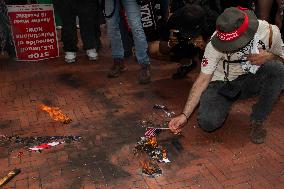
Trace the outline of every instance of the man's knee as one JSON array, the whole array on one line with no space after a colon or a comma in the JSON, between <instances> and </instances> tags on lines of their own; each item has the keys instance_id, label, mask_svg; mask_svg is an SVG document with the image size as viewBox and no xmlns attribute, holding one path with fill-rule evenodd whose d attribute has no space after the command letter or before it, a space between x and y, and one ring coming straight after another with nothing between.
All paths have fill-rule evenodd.
<instances>
[{"instance_id":1,"label":"man's knee","mask_svg":"<svg viewBox=\"0 0 284 189\"><path fill-rule=\"evenodd\" d=\"M219 119L213 116L208 115L206 116L199 115L198 118L198 124L200 128L206 132L212 132L216 130L221 127L222 127L222 125L224 121L224 119Z\"/></svg>"},{"instance_id":2,"label":"man's knee","mask_svg":"<svg viewBox=\"0 0 284 189\"><path fill-rule=\"evenodd\" d=\"M265 70L266 74L278 77L284 77L284 66L282 62L280 61L273 60L268 62L263 65L263 69Z\"/></svg>"}]
</instances>

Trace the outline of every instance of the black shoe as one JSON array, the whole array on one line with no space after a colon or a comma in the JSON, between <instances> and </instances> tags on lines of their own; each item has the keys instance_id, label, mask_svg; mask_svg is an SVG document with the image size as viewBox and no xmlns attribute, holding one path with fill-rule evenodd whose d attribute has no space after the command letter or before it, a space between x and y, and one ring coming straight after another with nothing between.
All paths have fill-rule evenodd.
<instances>
[{"instance_id":1,"label":"black shoe","mask_svg":"<svg viewBox=\"0 0 284 189\"><path fill-rule=\"evenodd\" d=\"M261 144L264 143L267 133L266 129L264 128L262 123L260 123L252 122L250 126L250 139L253 143L257 144Z\"/></svg>"},{"instance_id":2,"label":"black shoe","mask_svg":"<svg viewBox=\"0 0 284 189\"><path fill-rule=\"evenodd\" d=\"M150 68L150 64L142 64L141 67L138 79L140 84L147 84L151 82L151 77Z\"/></svg>"},{"instance_id":3,"label":"black shoe","mask_svg":"<svg viewBox=\"0 0 284 189\"><path fill-rule=\"evenodd\" d=\"M110 78L114 78L119 77L125 70L126 72L126 68L124 64L123 59L114 59L114 61L113 65L110 70L108 74L109 79Z\"/></svg>"},{"instance_id":4,"label":"black shoe","mask_svg":"<svg viewBox=\"0 0 284 189\"><path fill-rule=\"evenodd\" d=\"M196 64L193 60L192 63L193 64L187 65L181 65L177 70L177 72L172 75L172 79L180 79L185 78L190 71L196 66Z\"/></svg>"}]
</instances>

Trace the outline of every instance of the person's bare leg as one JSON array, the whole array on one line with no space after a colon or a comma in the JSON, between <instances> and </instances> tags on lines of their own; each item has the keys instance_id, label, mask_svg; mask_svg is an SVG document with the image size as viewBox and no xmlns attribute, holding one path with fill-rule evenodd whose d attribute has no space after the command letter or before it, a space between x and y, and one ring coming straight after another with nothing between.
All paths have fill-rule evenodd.
<instances>
[{"instance_id":1,"label":"person's bare leg","mask_svg":"<svg viewBox=\"0 0 284 189\"><path fill-rule=\"evenodd\" d=\"M259 11L260 19L263 20L269 21L270 12L272 7L273 1L274 0L258 0Z\"/></svg>"},{"instance_id":2,"label":"person's bare leg","mask_svg":"<svg viewBox=\"0 0 284 189\"><path fill-rule=\"evenodd\" d=\"M276 0L277 4L277 11L275 19L275 23L279 28L280 30L282 26L283 15L284 1L282 0Z\"/></svg>"}]
</instances>

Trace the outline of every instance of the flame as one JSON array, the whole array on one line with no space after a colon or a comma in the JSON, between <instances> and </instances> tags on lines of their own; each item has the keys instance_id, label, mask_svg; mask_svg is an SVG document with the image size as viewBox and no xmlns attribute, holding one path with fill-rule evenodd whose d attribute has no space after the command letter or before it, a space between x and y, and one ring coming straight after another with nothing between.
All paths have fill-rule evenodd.
<instances>
[{"instance_id":1,"label":"flame","mask_svg":"<svg viewBox=\"0 0 284 189\"><path fill-rule=\"evenodd\" d=\"M156 137L152 137L151 139L150 137L147 143L152 146L155 147L157 147L158 146L157 139Z\"/></svg>"},{"instance_id":2,"label":"flame","mask_svg":"<svg viewBox=\"0 0 284 189\"><path fill-rule=\"evenodd\" d=\"M163 149L162 151L162 155L165 160L167 157L167 153L166 149Z\"/></svg>"},{"instance_id":3,"label":"flame","mask_svg":"<svg viewBox=\"0 0 284 189\"><path fill-rule=\"evenodd\" d=\"M147 174L151 175L155 173L155 168L152 166L150 166L150 163L145 161L141 161L140 159L140 163L142 167L142 171Z\"/></svg>"},{"instance_id":4,"label":"flame","mask_svg":"<svg viewBox=\"0 0 284 189\"><path fill-rule=\"evenodd\" d=\"M65 123L63 124L67 124L71 122L72 121L69 117L62 113L62 111L57 107L50 107L43 104L40 104L39 107L41 110L48 112L46 113L49 113L50 117L54 119L55 121L59 121Z\"/></svg>"}]
</instances>

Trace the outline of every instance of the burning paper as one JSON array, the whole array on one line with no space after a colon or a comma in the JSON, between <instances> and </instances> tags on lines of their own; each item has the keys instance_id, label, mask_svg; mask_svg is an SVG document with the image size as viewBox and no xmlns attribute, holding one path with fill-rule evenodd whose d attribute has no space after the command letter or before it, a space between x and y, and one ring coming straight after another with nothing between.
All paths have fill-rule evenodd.
<instances>
[{"instance_id":1,"label":"burning paper","mask_svg":"<svg viewBox=\"0 0 284 189\"><path fill-rule=\"evenodd\" d=\"M62 144L65 142L53 142L49 143L46 143L42 144L32 147L29 148L29 150L39 152L44 149L48 149L52 147L56 146L60 144Z\"/></svg>"},{"instance_id":2,"label":"burning paper","mask_svg":"<svg viewBox=\"0 0 284 189\"><path fill-rule=\"evenodd\" d=\"M55 107L50 107L46 105L42 104L40 104L39 107L41 110L48 112L46 113L49 113L50 117L54 119L55 121L59 121L65 124L67 124L71 122L72 121L67 115L63 114L61 110L59 109L61 108Z\"/></svg>"},{"instance_id":3,"label":"burning paper","mask_svg":"<svg viewBox=\"0 0 284 189\"><path fill-rule=\"evenodd\" d=\"M69 143L73 141L79 141L83 138L80 136L51 136L31 137L27 137L13 136L6 137L8 136L6 136L2 138L7 142L14 143L21 145L23 145L29 149L29 150L34 151L41 152L41 150L46 149L65 143Z\"/></svg>"},{"instance_id":4,"label":"burning paper","mask_svg":"<svg viewBox=\"0 0 284 189\"><path fill-rule=\"evenodd\" d=\"M170 118L171 117L176 114L172 111L168 111L170 110L166 107L167 106L156 104L153 106L153 109L162 110L166 115L166 116Z\"/></svg>"},{"instance_id":5,"label":"burning paper","mask_svg":"<svg viewBox=\"0 0 284 189\"><path fill-rule=\"evenodd\" d=\"M156 137L149 137L151 138L145 137L141 137L141 139L137 144L134 149L134 154L137 155L140 153L144 152L153 160L157 160L155 161L160 162L169 163L170 162L168 158L167 157L167 151L160 146L159 146L157 142Z\"/></svg>"},{"instance_id":6,"label":"burning paper","mask_svg":"<svg viewBox=\"0 0 284 189\"><path fill-rule=\"evenodd\" d=\"M142 173L147 175L148 176L153 178L161 175L162 173L162 171L156 163L150 162L142 162L141 160L140 164L141 162L142 169Z\"/></svg>"}]
</instances>

